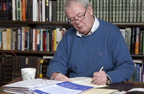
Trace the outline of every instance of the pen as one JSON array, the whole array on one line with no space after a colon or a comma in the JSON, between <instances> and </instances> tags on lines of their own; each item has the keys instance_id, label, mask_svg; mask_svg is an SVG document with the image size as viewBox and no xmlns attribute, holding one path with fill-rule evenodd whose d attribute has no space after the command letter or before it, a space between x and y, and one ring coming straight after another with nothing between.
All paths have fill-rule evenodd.
<instances>
[{"instance_id":1,"label":"pen","mask_svg":"<svg viewBox=\"0 0 144 94\"><path fill-rule=\"evenodd\" d=\"M100 70L99 71L99 72L103 70L104 67L102 66ZM93 81L90 82L93 83Z\"/></svg>"},{"instance_id":2,"label":"pen","mask_svg":"<svg viewBox=\"0 0 144 94\"><path fill-rule=\"evenodd\" d=\"M99 72L103 70L104 67L102 66L100 70L99 71Z\"/></svg>"}]
</instances>

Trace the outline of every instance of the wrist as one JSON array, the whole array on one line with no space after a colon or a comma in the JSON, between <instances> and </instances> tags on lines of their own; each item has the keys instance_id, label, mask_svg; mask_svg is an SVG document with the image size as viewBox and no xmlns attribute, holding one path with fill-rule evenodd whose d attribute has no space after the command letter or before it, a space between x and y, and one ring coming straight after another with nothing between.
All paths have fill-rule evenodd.
<instances>
[{"instance_id":1,"label":"wrist","mask_svg":"<svg viewBox=\"0 0 144 94\"><path fill-rule=\"evenodd\" d=\"M108 75L107 77L107 83L105 84L109 85L111 82L110 78L109 77Z\"/></svg>"},{"instance_id":2,"label":"wrist","mask_svg":"<svg viewBox=\"0 0 144 94\"><path fill-rule=\"evenodd\" d=\"M54 72L51 77L50 79L52 80L56 80L56 77L59 72Z\"/></svg>"}]
</instances>

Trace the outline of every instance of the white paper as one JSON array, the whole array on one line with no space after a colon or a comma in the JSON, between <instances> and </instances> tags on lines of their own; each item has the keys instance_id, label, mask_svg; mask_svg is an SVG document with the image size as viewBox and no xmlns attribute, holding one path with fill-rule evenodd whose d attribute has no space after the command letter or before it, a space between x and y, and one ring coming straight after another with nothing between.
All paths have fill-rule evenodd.
<instances>
[{"instance_id":1,"label":"white paper","mask_svg":"<svg viewBox=\"0 0 144 94\"><path fill-rule=\"evenodd\" d=\"M104 87L108 86L106 85L98 85L91 83L92 79L93 78L87 77L73 77L75 78L70 78L70 80L74 83L82 85L91 86L95 88Z\"/></svg>"},{"instance_id":2,"label":"white paper","mask_svg":"<svg viewBox=\"0 0 144 94\"><path fill-rule=\"evenodd\" d=\"M77 94L83 91L75 90L74 90L66 88L56 85L51 85L51 86L40 88L37 89L47 93L52 94ZM40 92L39 94L41 94Z\"/></svg>"}]
</instances>

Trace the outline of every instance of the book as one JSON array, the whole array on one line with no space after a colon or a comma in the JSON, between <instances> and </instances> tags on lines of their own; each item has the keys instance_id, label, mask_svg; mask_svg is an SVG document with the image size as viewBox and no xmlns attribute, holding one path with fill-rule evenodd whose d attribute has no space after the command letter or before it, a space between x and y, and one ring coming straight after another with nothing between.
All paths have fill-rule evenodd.
<instances>
[{"instance_id":1,"label":"book","mask_svg":"<svg viewBox=\"0 0 144 94\"><path fill-rule=\"evenodd\" d=\"M135 39L135 54L139 54L139 50L140 42L140 28L138 27L136 27L136 31L134 32L136 32Z\"/></svg>"},{"instance_id":2,"label":"book","mask_svg":"<svg viewBox=\"0 0 144 94\"><path fill-rule=\"evenodd\" d=\"M91 83L92 79L93 78L87 77L74 77L69 79L74 83L82 85L90 86L95 88L106 87L108 85L98 85Z\"/></svg>"}]
</instances>

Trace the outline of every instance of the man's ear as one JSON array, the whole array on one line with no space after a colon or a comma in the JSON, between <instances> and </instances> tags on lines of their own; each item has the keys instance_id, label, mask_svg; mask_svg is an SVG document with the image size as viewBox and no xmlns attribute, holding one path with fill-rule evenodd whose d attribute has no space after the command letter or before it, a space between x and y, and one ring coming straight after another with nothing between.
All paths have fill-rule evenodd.
<instances>
[{"instance_id":1,"label":"man's ear","mask_svg":"<svg viewBox=\"0 0 144 94\"><path fill-rule=\"evenodd\" d=\"M93 10L92 5L88 5L90 6L87 6L87 9L92 16L93 14Z\"/></svg>"}]
</instances>

